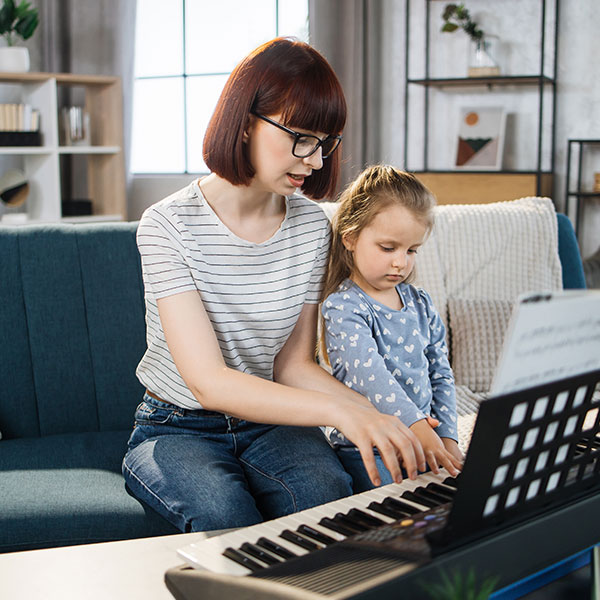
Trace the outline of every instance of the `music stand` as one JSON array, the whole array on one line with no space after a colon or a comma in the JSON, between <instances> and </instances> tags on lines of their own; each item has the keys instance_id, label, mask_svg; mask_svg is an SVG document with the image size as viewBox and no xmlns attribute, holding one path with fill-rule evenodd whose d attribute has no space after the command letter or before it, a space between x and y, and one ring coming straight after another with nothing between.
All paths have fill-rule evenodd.
<instances>
[{"instance_id":1,"label":"music stand","mask_svg":"<svg viewBox=\"0 0 600 600\"><path fill-rule=\"evenodd\" d=\"M596 390L600 377L600 369L586 374L488 399L481 403L458 488L444 528L429 540L437 553L491 533L575 500L600 489L600 395Z\"/></svg>"}]
</instances>

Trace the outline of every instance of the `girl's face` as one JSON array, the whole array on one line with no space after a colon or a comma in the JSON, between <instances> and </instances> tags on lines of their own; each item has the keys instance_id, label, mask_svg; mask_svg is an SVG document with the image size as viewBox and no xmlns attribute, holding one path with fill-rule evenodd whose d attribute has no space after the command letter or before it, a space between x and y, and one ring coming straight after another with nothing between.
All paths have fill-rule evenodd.
<instances>
[{"instance_id":1,"label":"girl's face","mask_svg":"<svg viewBox=\"0 0 600 600\"><path fill-rule=\"evenodd\" d=\"M251 186L259 191L278 194L287 196L303 186L305 178L311 175L312 171L322 169L323 163L321 147L311 156L304 158L297 158L292 153L294 137L290 134L265 121L252 116L250 126L244 136L245 141L248 145L249 159L255 171ZM326 137L324 133L297 128L293 131L314 135L320 138ZM273 121L280 122L280 115L268 115Z\"/></svg>"},{"instance_id":2,"label":"girl's face","mask_svg":"<svg viewBox=\"0 0 600 600\"><path fill-rule=\"evenodd\" d=\"M392 204L380 211L368 225L357 235L344 237L342 241L347 249L353 253L353 269L350 278L369 295L376 297L393 288L408 277L413 270L417 251L424 241L427 234L427 227L421 222L406 208L397 204Z\"/></svg>"}]
</instances>

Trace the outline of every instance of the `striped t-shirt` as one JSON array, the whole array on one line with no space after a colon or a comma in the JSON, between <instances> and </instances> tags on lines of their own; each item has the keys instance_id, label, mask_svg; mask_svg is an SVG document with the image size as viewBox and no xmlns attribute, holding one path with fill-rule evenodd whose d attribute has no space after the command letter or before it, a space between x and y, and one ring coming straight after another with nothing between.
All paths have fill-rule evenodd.
<instances>
[{"instance_id":1,"label":"striped t-shirt","mask_svg":"<svg viewBox=\"0 0 600 600\"><path fill-rule=\"evenodd\" d=\"M137 243L141 255L146 307L147 349L136 371L138 378L145 387L164 400L185 408L202 408L182 379L169 352L157 310L157 299L192 290L199 293L218 340L225 363L233 369L272 380L274 359L292 332L304 303L318 303L327 262L330 240L329 221L318 204L296 194L286 198L286 214L278 231L264 243L255 243L239 238L224 225L204 198L196 180L190 185L148 208L141 218L137 234Z\"/></svg>"}]
</instances>

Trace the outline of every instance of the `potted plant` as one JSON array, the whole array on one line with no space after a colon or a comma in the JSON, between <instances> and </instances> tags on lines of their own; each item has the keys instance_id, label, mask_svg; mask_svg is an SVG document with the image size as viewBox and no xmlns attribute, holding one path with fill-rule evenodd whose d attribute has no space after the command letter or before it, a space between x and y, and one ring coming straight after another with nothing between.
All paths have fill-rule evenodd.
<instances>
[{"instance_id":1,"label":"potted plant","mask_svg":"<svg viewBox=\"0 0 600 600\"><path fill-rule=\"evenodd\" d=\"M29 70L29 52L27 48L14 45L17 37L26 40L32 36L39 23L38 9L32 6L25 0L21 0L20 4L15 4L14 0L4 0L0 9L0 34L6 41L6 47L0 49L0 71L21 72Z\"/></svg>"},{"instance_id":2,"label":"potted plant","mask_svg":"<svg viewBox=\"0 0 600 600\"><path fill-rule=\"evenodd\" d=\"M479 584L474 569L471 567L465 576L456 570L450 577L446 572L441 572L441 581L434 583L422 583L422 587L432 600L487 600L493 591L499 578L497 577L489 577Z\"/></svg>"},{"instance_id":3,"label":"potted plant","mask_svg":"<svg viewBox=\"0 0 600 600\"><path fill-rule=\"evenodd\" d=\"M446 5L442 14L443 23L441 31L451 33L461 28L469 36L471 43L472 50L469 62L468 74L470 77L483 76L495 76L500 74L500 69L490 55L490 39L472 18L468 9L461 3L459 4L451 3Z\"/></svg>"}]
</instances>

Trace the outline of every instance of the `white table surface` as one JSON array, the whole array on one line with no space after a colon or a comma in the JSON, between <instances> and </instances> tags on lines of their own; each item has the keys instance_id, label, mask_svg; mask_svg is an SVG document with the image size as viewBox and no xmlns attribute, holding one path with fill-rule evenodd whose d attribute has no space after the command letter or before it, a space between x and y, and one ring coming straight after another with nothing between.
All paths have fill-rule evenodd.
<instances>
[{"instance_id":1,"label":"white table surface","mask_svg":"<svg viewBox=\"0 0 600 600\"><path fill-rule=\"evenodd\" d=\"M175 552L178 548L205 538L205 533L191 533L140 539L0 554L0 598L8 600L101 600L117 600L121 598L135 600L174 600L164 583L164 574L167 569L185 563Z\"/></svg>"}]
</instances>

